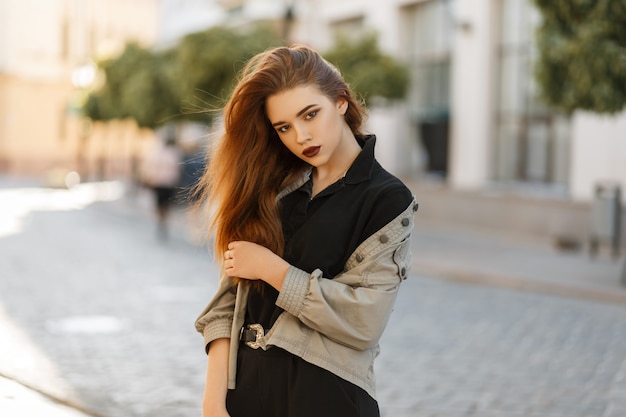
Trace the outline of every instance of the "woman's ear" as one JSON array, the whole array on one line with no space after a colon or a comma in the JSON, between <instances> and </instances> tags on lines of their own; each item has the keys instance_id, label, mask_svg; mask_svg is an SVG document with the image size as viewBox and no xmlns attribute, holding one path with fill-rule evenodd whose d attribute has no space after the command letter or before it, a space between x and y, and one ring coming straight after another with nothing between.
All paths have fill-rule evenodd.
<instances>
[{"instance_id":1,"label":"woman's ear","mask_svg":"<svg viewBox=\"0 0 626 417\"><path fill-rule=\"evenodd\" d=\"M348 102L345 98L341 97L339 97L337 101L337 107L341 115L345 115L346 112L348 108Z\"/></svg>"}]
</instances>

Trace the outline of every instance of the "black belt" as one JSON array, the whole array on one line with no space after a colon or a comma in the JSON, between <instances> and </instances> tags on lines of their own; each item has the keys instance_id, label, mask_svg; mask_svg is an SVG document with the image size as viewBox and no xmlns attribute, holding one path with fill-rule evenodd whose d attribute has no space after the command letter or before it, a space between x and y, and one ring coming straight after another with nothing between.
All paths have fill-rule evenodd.
<instances>
[{"instance_id":1,"label":"black belt","mask_svg":"<svg viewBox=\"0 0 626 417\"><path fill-rule=\"evenodd\" d=\"M242 327L240 334L239 340L244 343L248 346L254 349L258 349L260 346L259 340L265 335L265 331L262 325L258 324L250 324Z\"/></svg>"}]
</instances>

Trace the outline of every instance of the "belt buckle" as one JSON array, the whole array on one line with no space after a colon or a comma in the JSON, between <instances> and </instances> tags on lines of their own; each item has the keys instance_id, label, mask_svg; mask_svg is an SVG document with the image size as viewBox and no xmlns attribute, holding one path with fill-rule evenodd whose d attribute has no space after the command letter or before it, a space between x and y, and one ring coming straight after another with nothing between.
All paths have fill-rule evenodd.
<instances>
[{"instance_id":1,"label":"belt buckle","mask_svg":"<svg viewBox=\"0 0 626 417\"><path fill-rule=\"evenodd\" d=\"M249 324L248 328L255 331L256 333L256 337L255 341L253 341L245 342L245 344L251 348L256 349L260 348L260 340L264 335L264 329L262 325L258 324Z\"/></svg>"}]
</instances>

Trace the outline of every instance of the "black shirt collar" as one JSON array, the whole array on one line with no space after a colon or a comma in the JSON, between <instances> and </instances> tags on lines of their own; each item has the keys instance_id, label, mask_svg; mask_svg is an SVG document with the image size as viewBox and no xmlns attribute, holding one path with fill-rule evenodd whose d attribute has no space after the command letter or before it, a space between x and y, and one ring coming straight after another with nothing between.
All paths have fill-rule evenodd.
<instances>
[{"instance_id":1,"label":"black shirt collar","mask_svg":"<svg viewBox=\"0 0 626 417\"><path fill-rule=\"evenodd\" d=\"M347 172L344 178L344 182L348 184L357 184L364 181L369 180L371 176L375 158L374 153L376 139L375 135L358 135L356 138L362 150L357 157Z\"/></svg>"},{"instance_id":2,"label":"black shirt collar","mask_svg":"<svg viewBox=\"0 0 626 417\"><path fill-rule=\"evenodd\" d=\"M358 184L371 178L375 160L375 156L374 152L376 140L375 135L357 135L356 138L362 149L347 172L344 178L337 183L341 188L345 184ZM312 169L308 169L301 178L278 193L277 200L281 199L292 192L304 186L304 189L310 196L312 187L311 178ZM337 190L336 186L332 186L323 191L319 194L323 195Z\"/></svg>"}]
</instances>

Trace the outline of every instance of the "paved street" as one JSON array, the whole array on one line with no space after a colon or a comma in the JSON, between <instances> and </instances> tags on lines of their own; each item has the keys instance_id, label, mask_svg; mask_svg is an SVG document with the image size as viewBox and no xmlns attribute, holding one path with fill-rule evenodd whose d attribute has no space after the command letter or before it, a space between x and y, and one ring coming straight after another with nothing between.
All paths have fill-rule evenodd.
<instances>
[{"instance_id":1,"label":"paved street","mask_svg":"<svg viewBox=\"0 0 626 417\"><path fill-rule=\"evenodd\" d=\"M155 224L141 193L135 198L125 196L118 183L86 184L69 191L26 187L0 187L0 373L67 403L101 417L199 417L205 358L201 337L195 332L192 322L211 296L218 278L207 249L197 244L199 234L181 209L175 214L175 226L167 243L157 240ZM383 417L626 417L626 305L436 279L414 272L403 286L383 342L377 365L379 400Z\"/></svg>"}]
</instances>

